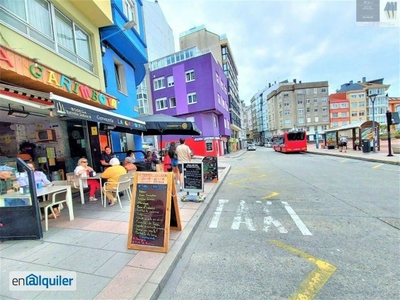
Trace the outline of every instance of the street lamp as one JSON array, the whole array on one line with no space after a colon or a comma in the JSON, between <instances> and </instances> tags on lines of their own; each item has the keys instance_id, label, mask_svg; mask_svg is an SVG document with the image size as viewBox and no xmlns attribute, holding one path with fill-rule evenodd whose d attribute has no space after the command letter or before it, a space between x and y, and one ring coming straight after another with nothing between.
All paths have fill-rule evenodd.
<instances>
[{"instance_id":1,"label":"street lamp","mask_svg":"<svg viewBox=\"0 0 400 300\"><path fill-rule=\"evenodd\" d=\"M114 32L111 34L105 37L101 38L101 42L105 40L106 39L110 38L110 37L115 35L121 32L122 31L125 31L130 29L136 26L136 22L133 20L130 21L124 24L123 29L121 30L120 31L118 27L118 30L115 32Z\"/></svg>"},{"instance_id":2,"label":"street lamp","mask_svg":"<svg viewBox=\"0 0 400 300\"><path fill-rule=\"evenodd\" d=\"M378 94L374 93L376 94L372 94L368 95L369 98L372 103L372 120L373 138L373 153L376 153L375 136L375 119L374 104L376 97Z\"/></svg>"}]
</instances>

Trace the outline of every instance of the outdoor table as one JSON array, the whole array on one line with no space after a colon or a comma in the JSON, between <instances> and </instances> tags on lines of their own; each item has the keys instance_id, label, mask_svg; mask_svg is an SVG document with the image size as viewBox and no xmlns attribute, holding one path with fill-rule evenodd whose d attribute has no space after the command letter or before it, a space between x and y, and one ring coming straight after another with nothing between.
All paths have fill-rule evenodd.
<instances>
[{"instance_id":1,"label":"outdoor table","mask_svg":"<svg viewBox=\"0 0 400 300\"><path fill-rule=\"evenodd\" d=\"M79 187L81 200L81 204L85 204L85 198L84 193L83 180L92 179L98 179L100 182L100 189L102 189L102 181L101 174L103 173L96 173L96 175L91 177L83 177L83 178L79 176ZM102 190L100 194L101 196L101 201L103 204L103 195Z\"/></svg>"},{"instance_id":2,"label":"outdoor table","mask_svg":"<svg viewBox=\"0 0 400 300\"><path fill-rule=\"evenodd\" d=\"M70 221L74 220L73 204L71 186L67 185L53 185L51 186L47 186L40 188L36 190L37 196L38 197L44 196L57 192L66 190L67 191L66 196L67 204L69 212L70 220ZM32 201L30 198L30 194L22 194L19 192L14 192L12 193L8 193L3 195L2 194L0 198L28 198Z\"/></svg>"}]
</instances>

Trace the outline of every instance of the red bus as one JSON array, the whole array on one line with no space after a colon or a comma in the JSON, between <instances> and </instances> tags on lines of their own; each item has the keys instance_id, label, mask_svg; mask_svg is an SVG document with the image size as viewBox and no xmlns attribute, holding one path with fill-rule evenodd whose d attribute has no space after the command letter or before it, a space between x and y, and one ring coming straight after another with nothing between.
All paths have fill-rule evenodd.
<instances>
[{"instance_id":1,"label":"red bus","mask_svg":"<svg viewBox=\"0 0 400 300\"><path fill-rule=\"evenodd\" d=\"M273 149L277 152L282 152L286 153L301 152L307 151L307 138L306 131L302 130L292 131L286 132L281 135L276 135L272 137Z\"/></svg>"}]
</instances>

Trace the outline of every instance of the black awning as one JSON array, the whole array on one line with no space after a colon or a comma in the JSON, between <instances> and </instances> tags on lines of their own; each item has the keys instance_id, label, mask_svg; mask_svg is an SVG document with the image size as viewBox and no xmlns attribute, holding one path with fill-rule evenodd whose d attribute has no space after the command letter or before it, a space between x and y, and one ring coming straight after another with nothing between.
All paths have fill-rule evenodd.
<instances>
[{"instance_id":1,"label":"black awning","mask_svg":"<svg viewBox=\"0 0 400 300\"><path fill-rule=\"evenodd\" d=\"M66 116L72 118L95 122L108 125L105 129L117 131L129 132L139 134L146 130L145 122L100 109L59 96L50 93L50 98L54 104L54 111L57 116Z\"/></svg>"}]
</instances>

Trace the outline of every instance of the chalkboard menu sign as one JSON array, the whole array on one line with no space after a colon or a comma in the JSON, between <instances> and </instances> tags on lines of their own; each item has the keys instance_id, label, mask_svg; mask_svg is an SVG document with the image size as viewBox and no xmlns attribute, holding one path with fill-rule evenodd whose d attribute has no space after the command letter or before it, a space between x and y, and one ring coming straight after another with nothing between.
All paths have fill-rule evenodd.
<instances>
[{"instance_id":1,"label":"chalkboard menu sign","mask_svg":"<svg viewBox=\"0 0 400 300\"><path fill-rule=\"evenodd\" d=\"M203 178L204 176L204 182L218 182L218 168L217 157L209 156L205 156L202 161L203 163L203 167L204 173Z\"/></svg>"},{"instance_id":2,"label":"chalkboard menu sign","mask_svg":"<svg viewBox=\"0 0 400 300\"><path fill-rule=\"evenodd\" d=\"M203 185L203 163L195 163L189 162L191 163L183 163L183 187L184 191L200 192L204 192Z\"/></svg>"},{"instance_id":3,"label":"chalkboard menu sign","mask_svg":"<svg viewBox=\"0 0 400 300\"><path fill-rule=\"evenodd\" d=\"M180 217L176 199L172 196L176 194L173 182L173 174L165 172L137 172L134 176L134 182L128 238L128 249L145 250L159 252L167 252L168 247L171 214L173 218L173 229L181 230ZM172 207L174 211L172 215L171 208L171 200L174 201Z\"/></svg>"}]
</instances>

